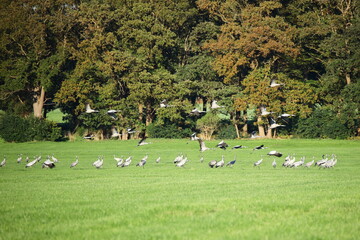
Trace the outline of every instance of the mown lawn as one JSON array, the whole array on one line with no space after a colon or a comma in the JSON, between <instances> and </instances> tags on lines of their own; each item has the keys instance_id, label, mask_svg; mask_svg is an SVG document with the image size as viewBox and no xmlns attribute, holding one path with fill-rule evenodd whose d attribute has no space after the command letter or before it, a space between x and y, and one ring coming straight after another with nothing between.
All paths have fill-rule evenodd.
<instances>
[{"instance_id":1,"label":"mown lawn","mask_svg":"<svg viewBox=\"0 0 360 240\"><path fill-rule=\"evenodd\" d=\"M226 141L231 146L243 143L248 149L230 150L213 149L201 154L198 150L198 143L186 140L148 139L152 144L136 147L137 141L67 142L54 143L46 142L18 143L0 143L0 154L7 157L7 165L0 169L0 239L219 239L359 239L360 233L360 141L324 140L238 140ZM337 154L338 164L332 169L305 168L285 169L280 166L286 155L292 153L298 158L305 155L310 162L314 155L318 161L323 154ZM25 169L25 163L16 164L16 160L19 153L30 156L42 155L44 160L46 155L53 154L60 160L55 169L42 169L41 164ZM233 168L210 169L207 164L211 160L220 160L223 154L226 162L233 160L236 154L237 161ZM129 168L116 168L116 162L112 159L114 155L133 156L133 162ZM185 154L190 160L184 168L175 167L172 162L179 153ZM271 166L273 158L265 155L271 150L277 150L285 155L277 160L278 166L275 170ZM104 165L102 169L96 169L91 165L99 155L104 155ZM134 166L146 153L150 156L144 168ZM79 166L70 170L70 163L75 160L75 156L79 156ZM264 161L260 168L254 168L253 163L261 158L263 154ZM251 148L263 144L269 148L253 152ZM214 147L218 141L208 141L206 146ZM157 165L154 160L160 156L162 161ZM199 160L202 155L205 159L202 164Z\"/></svg>"}]
</instances>

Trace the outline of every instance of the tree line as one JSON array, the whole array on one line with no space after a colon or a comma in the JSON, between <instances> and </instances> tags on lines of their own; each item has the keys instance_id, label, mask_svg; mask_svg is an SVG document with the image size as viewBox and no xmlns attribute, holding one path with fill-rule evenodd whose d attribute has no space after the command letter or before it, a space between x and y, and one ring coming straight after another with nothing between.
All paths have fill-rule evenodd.
<instances>
[{"instance_id":1,"label":"tree line","mask_svg":"<svg viewBox=\"0 0 360 240\"><path fill-rule=\"evenodd\" d=\"M273 137L277 134L297 134L307 137L346 137L359 135L360 83L359 79L360 53L360 33L359 2L354 0L247 0L49 0L0 0L0 108L7 113L24 117L32 115L38 118L46 118L46 113L56 107L66 114L67 128L73 132L83 128L104 136L115 126L122 131L122 139L128 139L126 128L150 129L154 136L159 129L166 129L172 133L186 134L197 129L210 138L223 122L232 127L235 137L245 136L255 130L261 136ZM86 104L100 110L99 114L84 114ZM206 114L196 116L189 114L195 107L199 110L207 110ZM270 128L272 120L284 123L286 127ZM213 109L209 106L213 100L217 100L221 108ZM114 119L105 112L110 109L118 110ZM159 107L160 102L166 99L171 107ZM283 119L277 117L283 113L296 116ZM262 115L261 108L274 113L270 115ZM270 87L271 81L276 81L280 86ZM230 130L223 126L224 133Z\"/></svg>"}]
</instances>

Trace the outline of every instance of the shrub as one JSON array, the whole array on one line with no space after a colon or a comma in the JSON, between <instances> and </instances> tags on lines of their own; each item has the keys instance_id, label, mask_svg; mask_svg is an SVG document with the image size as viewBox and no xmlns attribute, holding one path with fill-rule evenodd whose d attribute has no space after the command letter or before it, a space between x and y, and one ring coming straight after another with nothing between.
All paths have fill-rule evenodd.
<instances>
[{"instance_id":1,"label":"shrub","mask_svg":"<svg viewBox=\"0 0 360 240\"><path fill-rule=\"evenodd\" d=\"M340 122L340 120L332 110L324 108L316 109L310 117L306 119L300 119L298 123L296 132L300 137L309 138L329 138L344 139L350 136L351 132L346 125Z\"/></svg>"},{"instance_id":2,"label":"shrub","mask_svg":"<svg viewBox=\"0 0 360 240\"><path fill-rule=\"evenodd\" d=\"M208 113L197 121L196 126L197 128L201 130L201 132L204 136L205 139L211 139L212 136L218 127L221 119L220 120L219 116L211 112Z\"/></svg>"},{"instance_id":3,"label":"shrub","mask_svg":"<svg viewBox=\"0 0 360 240\"><path fill-rule=\"evenodd\" d=\"M227 121L223 123L222 122L220 127L217 131L217 135L215 136L219 139L236 139L237 137L236 130L233 124L230 123L232 122Z\"/></svg>"},{"instance_id":4,"label":"shrub","mask_svg":"<svg viewBox=\"0 0 360 240\"><path fill-rule=\"evenodd\" d=\"M190 136L192 132L188 127L184 129L174 124L159 125L155 123L151 124L147 127L147 132L150 138L186 138Z\"/></svg>"},{"instance_id":5,"label":"shrub","mask_svg":"<svg viewBox=\"0 0 360 240\"><path fill-rule=\"evenodd\" d=\"M18 116L9 114L8 116L7 114L0 117L0 135L5 141L10 142L23 142L36 140L39 141L47 140L52 142L61 138L61 128L54 123L46 120L40 119L34 117L22 118Z\"/></svg>"}]
</instances>

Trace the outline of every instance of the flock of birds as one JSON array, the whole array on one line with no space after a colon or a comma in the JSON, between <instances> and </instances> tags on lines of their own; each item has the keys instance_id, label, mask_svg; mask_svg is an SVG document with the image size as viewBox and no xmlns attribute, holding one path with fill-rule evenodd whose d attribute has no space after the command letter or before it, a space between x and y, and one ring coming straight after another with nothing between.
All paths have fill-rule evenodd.
<instances>
[{"instance_id":1,"label":"flock of birds","mask_svg":"<svg viewBox=\"0 0 360 240\"><path fill-rule=\"evenodd\" d=\"M289 168L295 168L302 167L309 168L314 165L320 168L333 168L337 162L337 158L335 154L329 155L323 155L321 159L315 162L315 157L312 158L313 161L305 162L305 156L302 156L297 162L296 159L295 154L287 156L282 164L282 167ZM203 152L207 150L219 148L225 150L230 146L224 141L219 142L216 146L216 148L210 148L206 147L205 142L200 138L193 134L190 140L198 140L200 147L200 152ZM225 158L223 154L221 160L211 160L208 164L210 168L232 167L236 162L236 153L234 159L225 164ZM42 156L34 156L33 161L27 156L25 159L21 153L15 161L19 164L26 161L25 168L29 168L42 161ZM114 159L116 162L116 167L127 167L131 165L133 157L132 156L126 157L117 157L114 155ZM59 160L53 155L47 155L45 160L42 163L42 168L55 168ZM176 167L184 167L189 161L186 155L180 153L173 161ZM275 150L271 150L265 155L274 157L272 164L273 169L277 167L277 163L275 159L283 156L282 153ZM98 169L103 167L104 161L104 156L98 156L98 159L91 164ZM149 156L145 155L135 166L144 167L148 160ZM260 168L264 161L263 155L261 155L261 159L253 163L253 166ZM268 148L262 144L253 148L250 153ZM70 168L76 167L79 163L79 159L77 155L75 161L70 164ZM232 150L245 149L248 147L241 145L236 145L231 148ZM0 164L0 167L5 167L7 159L5 155L4 158ZM162 157L158 157L155 161L156 164L160 163ZM145 137L138 144L140 147L145 141ZM204 156L201 156L200 161L202 164L204 161Z\"/></svg>"},{"instance_id":2,"label":"flock of birds","mask_svg":"<svg viewBox=\"0 0 360 240\"><path fill-rule=\"evenodd\" d=\"M278 124L274 118L275 112L271 112L267 111L265 105L260 107L261 116L267 118L269 122L269 129L275 129L279 127L284 127L287 125L282 124ZM189 112L189 115L198 117L206 113L207 111L200 110L195 108ZM288 118L295 116L295 115L287 113L283 113L279 115L278 114L277 119L282 119L282 122L288 122ZM121 111L119 110L112 109L105 111L112 119L117 120L118 116L115 114ZM94 109L92 109L89 103L86 103L85 110L85 114L99 113L101 111ZM115 126L112 126L110 138L119 138L122 134L118 132ZM160 108L176 107L176 105L172 105L167 102L166 98L159 103ZM273 78L270 83L269 87L274 88L282 86L286 84L276 82ZM210 107L212 109L218 109L226 107L219 105L217 101L213 100ZM127 128L127 135L129 135L136 132L134 128ZM84 137L86 139L94 139L95 136L93 134L89 134ZM255 138L260 137L253 134L251 134L251 138ZM144 138L141 145L145 145Z\"/></svg>"}]
</instances>

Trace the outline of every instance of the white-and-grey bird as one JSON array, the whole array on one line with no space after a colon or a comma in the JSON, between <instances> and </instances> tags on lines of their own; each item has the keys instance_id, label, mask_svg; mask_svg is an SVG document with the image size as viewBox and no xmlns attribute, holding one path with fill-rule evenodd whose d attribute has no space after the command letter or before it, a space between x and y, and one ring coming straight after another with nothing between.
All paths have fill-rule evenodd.
<instances>
[{"instance_id":1,"label":"white-and-grey bird","mask_svg":"<svg viewBox=\"0 0 360 240\"><path fill-rule=\"evenodd\" d=\"M277 166L276 160L274 159L272 163L273 168L276 168Z\"/></svg>"},{"instance_id":2,"label":"white-and-grey bird","mask_svg":"<svg viewBox=\"0 0 360 240\"><path fill-rule=\"evenodd\" d=\"M19 154L17 159L17 163L21 163L23 159L22 154Z\"/></svg>"},{"instance_id":3,"label":"white-and-grey bird","mask_svg":"<svg viewBox=\"0 0 360 240\"><path fill-rule=\"evenodd\" d=\"M111 138L119 138L121 135L114 126L113 128L112 126L111 131L112 133Z\"/></svg>"},{"instance_id":4,"label":"white-and-grey bird","mask_svg":"<svg viewBox=\"0 0 360 240\"><path fill-rule=\"evenodd\" d=\"M292 165L296 160L297 159L293 156L291 156L289 155L286 159L285 157L285 162L281 165L284 167L291 167Z\"/></svg>"},{"instance_id":5,"label":"white-and-grey bird","mask_svg":"<svg viewBox=\"0 0 360 240\"><path fill-rule=\"evenodd\" d=\"M225 163L224 160L224 156L222 156L222 159L216 163L215 167L218 168L219 167L223 167Z\"/></svg>"},{"instance_id":6,"label":"white-and-grey bird","mask_svg":"<svg viewBox=\"0 0 360 240\"><path fill-rule=\"evenodd\" d=\"M270 112L266 110L266 107L262 107L264 106L260 107L261 115L262 116L266 116L274 113L275 112Z\"/></svg>"},{"instance_id":7,"label":"white-and-grey bird","mask_svg":"<svg viewBox=\"0 0 360 240\"><path fill-rule=\"evenodd\" d=\"M300 160L301 161L292 162L294 163L290 164L291 169L292 168L296 168L303 165L305 161L305 157L301 157Z\"/></svg>"},{"instance_id":8,"label":"white-and-grey bird","mask_svg":"<svg viewBox=\"0 0 360 240\"><path fill-rule=\"evenodd\" d=\"M169 105L166 99L162 100L160 103L160 107L163 108L172 107L175 105Z\"/></svg>"},{"instance_id":9,"label":"white-and-grey bird","mask_svg":"<svg viewBox=\"0 0 360 240\"><path fill-rule=\"evenodd\" d=\"M203 152L210 149L211 148L206 147L205 142L200 138L196 139L198 140L200 148L200 151Z\"/></svg>"},{"instance_id":10,"label":"white-and-grey bird","mask_svg":"<svg viewBox=\"0 0 360 240\"><path fill-rule=\"evenodd\" d=\"M309 168L313 165L315 160L313 159L316 157L313 157L312 161L308 162L304 165L304 167Z\"/></svg>"},{"instance_id":11,"label":"white-and-grey bird","mask_svg":"<svg viewBox=\"0 0 360 240\"><path fill-rule=\"evenodd\" d=\"M216 167L217 161L215 160L213 160L208 163L209 167L214 168L215 165Z\"/></svg>"},{"instance_id":12,"label":"white-and-grey bird","mask_svg":"<svg viewBox=\"0 0 360 240\"><path fill-rule=\"evenodd\" d=\"M202 111L197 109L196 107L195 109L193 109L190 113L190 115L199 116L205 113L206 113L206 111Z\"/></svg>"},{"instance_id":13,"label":"white-and-grey bird","mask_svg":"<svg viewBox=\"0 0 360 240\"><path fill-rule=\"evenodd\" d=\"M188 160L186 156L185 158L184 158L179 162L175 165L178 167L183 167L186 163L187 161L188 163Z\"/></svg>"},{"instance_id":14,"label":"white-and-grey bird","mask_svg":"<svg viewBox=\"0 0 360 240\"><path fill-rule=\"evenodd\" d=\"M121 157L116 157L114 154L114 159L116 162L123 161L123 158Z\"/></svg>"},{"instance_id":15,"label":"white-and-grey bird","mask_svg":"<svg viewBox=\"0 0 360 240\"><path fill-rule=\"evenodd\" d=\"M27 162L29 162L29 160L30 160L28 156L25 158L26 163Z\"/></svg>"},{"instance_id":16,"label":"white-and-grey bird","mask_svg":"<svg viewBox=\"0 0 360 240\"><path fill-rule=\"evenodd\" d=\"M200 161L200 163L203 163L204 162L204 158L205 157L201 156Z\"/></svg>"},{"instance_id":17,"label":"white-and-grey bird","mask_svg":"<svg viewBox=\"0 0 360 240\"><path fill-rule=\"evenodd\" d=\"M94 134L88 134L83 137L84 139L88 139L93 140L95 136Z\"/></svg>"},{"instance_id":18,"label":"white-and-grey bird","mask_svg":"<svg viewBox=\"0 0 360 240\"><path fill-rule=\"evenodd\" d=\"M56 157L55 158L53 154L51 157L51 158L54 163L60 162L59 161Z\"/></svg>"},{"instance_id":19,"label":"white-and-grey bird","mask_svg":"<svg viewBox=\"0 0 360 240\"><path fill-rule=\"evenodd\" d=\"M155 161L156 163L160 163L161 159L161 157L158 157Z\"/></svg>"},{"instance_id":20,"label":"white-and-grey bird","mask_svg":"<svg viewBox=\"0 0 360 240\"><path fill-rule=\"evenodd\" d=\"M272 156L281 157L283 154L275 150L271 151L266 155Z\"/></svg>"},{"instance_id":21,"label":"white-and-grey bird","mask_svg":"<svg viewBox=\"0 0 360 240\"><path fill-rule=\"evenodd\" d=\"M285 125L277 124L275 120L272 118L271 117L269 121L270 123L270 127L268 128L273 129L280 127L285 127Z\"/></svg>"},{"instance_id":22,"label":"white-and-grey bird","mask_svg":"<svg viewBox=\"0 0 360 240\"><path fill-rule=\"evenodd\" d=\"M37 162L40 162L42 160L42 156L41 155L37 157L36 158Z\"/></svg>"},{"instance_id":23,"label":"white-and-grey bird","mask_svg":"<svg viewBox=\"0 0 360 240\"><path fill-rule=\"evenodd\" d=\"M123 164L122 163L121 167L127 167L131 164L132 160L132 156L131 156L126 159L125 160Z\"/></svg>"},{"instance_id":24,"label":"white-and-grey bird","mask_svg":"<svg viewBox=\"0 0 360 240\"><path fill-rule=\"evenodd\" d=\"M328 161L328 157L324 155L323 155L321 160L318 160L315 164L315 166L320 166L324 164Z\"/></svg>"},{"instance_id":25,"label":"white-and-grey bird","mask_svg":"<svg viewBox=\"0 0 360 240\"><path fill-rule=\"evenodd\" d=\"M259 160L253 164L254 166L255 168L256 166L259 167L263 160L264 159L261 159Z\"/></svg>"},{"instance_id":26,"label":"white-and-grey bird","mask_svg":"<svg viewBox=\"0 0 360 240\"><path fill-rule=\"evenodd\" d=\"M225 149L229 146L228 145L226 142L225 143L223 139L222 141L217 144L216 147L218 147L224 150L227 150Z\"/></svg>"},{"instance_id":27,"label":"white-and-grey bird","mask_svg":"<svg viewBox=\"0 0 360 240\"><path fill-rule=\"evenodd\" d=\"M260 136L258 136L256 131L253 131L252 133L251 131L250 138L254 139L257 138L263 138Z\"/></svg>"},{"instance_id":28,"label":"white-and-grey bird","mask_svg":"<svg viewBox=\"0 0 360 240\"><path fill-rule=\"evenodd\" d=\"M179 155L174 159L173 163L176 164L181 161L181 160L185 157L181 154Z\"/></svg>"},{"instance_id":29,"label":"white-and-grey bird","mask_svg":"<svg viewBox=\"0 0 360 240\"><path fill-rule=\"evenodd\" d=\"M137 166L144 167L145 163L146 164L148 157L148 155L146 155L143 159L142 158L140 162L135 165Z\"/></svg>"},{"instance_id":30,"label":"white-and-grey bird","mask_svg":"<svg viewBox=\"0 0 360 240\"><path fill-rule=\"evenodd\" d=\"M294 114L282 113L284 114L279 115L278 118L287 118L295 116Z\"/></svg>"},{"instance_id":31,"label":"white-and-grey bird","mask_svg":"<svg viewBox=\"0 0 360 240\"><path fill-rule=\"evenodd\" d=\"M282 83L278 83L273 79L272 78L270 85L270 87L275 87L285 85Z\"/></svg>"},{"instance_id":32,"label":"white-and-grey bird","mask_svg":"<svg viewBox=\"0 0 360 240\"><path fill-rule=\"evenodd\" d=\"M86 109L85 113L95 113L100 111L96 110L95 110L91 108L89 103L86 104Z\"/></svg>"},{"instance_id":33,"label":"white-and-grey bird","mask_svg":"<svg viewBox=\"0 0 360 240\"><path fill-rule=\"evenodd\" d=\"M75 161L71 163L70 168L72 168L78 165L79 159L78 161L78 156L76 156L76 160Z\"/></svg>"},{"instance_id":34,"label":"white-and-grey bird","mask_svg":"<svg viewBox=\"0 0 360 240\"><path fill-rule=\"evenodd\" d=\"M42 168L51 168L49 169L55 168L55 163L49 159L48 159L44 161L42 165Z\"/></svg>"},{"instance_id":35,"label":"white-and-grey bird","mask_svg":"<svg viewBox=\"0 0 360 240\"><path fill-rule=\"evenodd\" d=\"M26 164L25 167L26 168L34 166L38 161L36 157L34 160Z\"/></svg>"},{"instance_id":36,"label":"white-and-grey bird","mask_svg":"<svg viewBox=\"0 0 360 240\"><path fill-rule=\"evenodd\" d=\"M100 157L99 155L97 160L93 162L92 166L95 166L100 163L98 162L101 162L101 155Z\"/></svg>"},{"instance_id":37,"label":"white-and-grey bird","mask_svg":"<svg viewBox=\"0 0 360 240\"><path fill-rule=\"evenodd\" d=\"M215 100L213 100L211 106L212 110L213 109L223 108L225 106L222 106L218 105L217 101Z\"/></svg>"},{"instance_id":38,"label":"white-and-grey bird","mask_svg":"<svg viewBox=\"0 0 360 240\"><path fill-rule=\"evenodd\" d=\"M102 168L103 164L103 160L104 162L103 157L99 159L100 160L96 162L95 161L94 166L98 169Z\"/></svg>"},{"instance_id":39,"label":"white-and-grey bird","mask_svg":"<svg viewBox=\"0 0 360 240\"><path fill-rule=\"evenodd\" d=\"M6 164L6 156L4 156L4 157L1 163L0 162L0 167L4 167Z\"/></svg>"}]
</instances>

